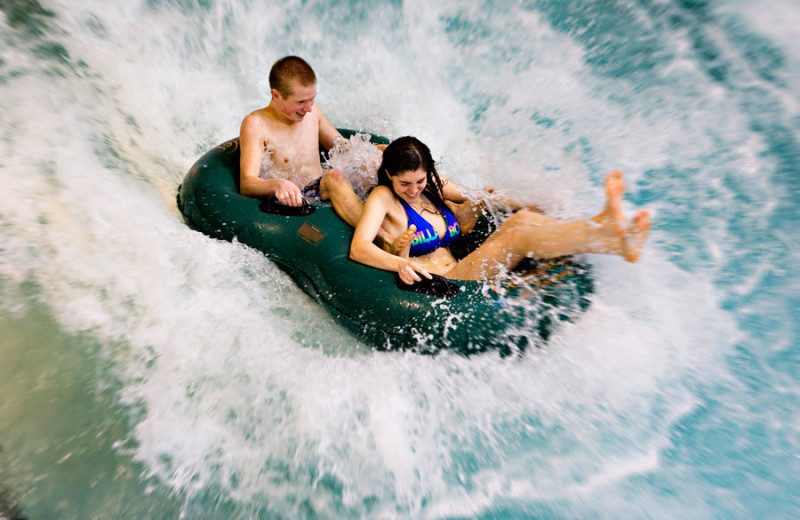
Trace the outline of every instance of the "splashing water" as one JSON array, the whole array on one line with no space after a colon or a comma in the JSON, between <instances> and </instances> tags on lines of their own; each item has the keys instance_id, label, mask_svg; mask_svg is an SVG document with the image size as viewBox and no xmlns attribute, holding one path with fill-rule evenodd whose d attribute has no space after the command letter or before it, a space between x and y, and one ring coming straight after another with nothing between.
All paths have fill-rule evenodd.
<instances>
[{"instance_id":1,"label":"splashing water","mask_svg":"<svg viewBox=\"0 0 800 520\"><path fill-rule=\"evenodd\" d=\"M325 162L326 166L339 169L350 182L355 192L361 199L365 199L371 190L377 183L377 173L381 158L381 153L370 143L368 134L357 133L348 139L337 139Z\"/></svg>"},{"instance_id":2,"label":"splashing water","mask_svg":"<svg viewBox=\"0 0 800 520\"><path fill-rule=\"evenodd\" d=\"M798 420L798 224L800 220L800 49L794 36L800 12L794 2L419 2L306 1L275 4L237 0L191 1L74 2L12 0L0 6L0 172L4 193L0 214L0 489L29 518L583 518L793 518L800 510L795 490L800 479ZM558 331L545 348L517 357L376 353L358 342L259 254L237 243L220 243L187 229L175 209L175 191L187 169L206 149L235 135L243 116L266 103L266 73L274 60L291 52L307 57L319 77L318 102L333 125L390 136L415 135L431 147L441 173L461 185L494 188L565 219L593 215L602 203L601 183L606 171L619 167L627 173L626 212L647 206L654 214L654 234L640 264L592 255L596 289L589 312ZM363 141L350 139L328 161L361 184L376 155Z\"/></svg>"}]
</instances>

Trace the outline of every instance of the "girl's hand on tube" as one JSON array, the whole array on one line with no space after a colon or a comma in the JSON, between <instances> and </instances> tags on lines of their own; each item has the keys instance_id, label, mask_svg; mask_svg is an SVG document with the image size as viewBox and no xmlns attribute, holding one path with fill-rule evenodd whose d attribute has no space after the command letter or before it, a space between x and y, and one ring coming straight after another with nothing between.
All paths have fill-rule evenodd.
<instances>
[{"instance_id":1,"label":"girl's hand on tube","mask_svg":"<svg viewBox=\"0 0 800 520\"><path fill-rule=\"evenodd\" d=\"M398 273L400 278L405 284L410 285L421 280L420 274L431 280L432 277L428 271L417 263L407 259L402 259Z\"/></svg>"}]
</instances>

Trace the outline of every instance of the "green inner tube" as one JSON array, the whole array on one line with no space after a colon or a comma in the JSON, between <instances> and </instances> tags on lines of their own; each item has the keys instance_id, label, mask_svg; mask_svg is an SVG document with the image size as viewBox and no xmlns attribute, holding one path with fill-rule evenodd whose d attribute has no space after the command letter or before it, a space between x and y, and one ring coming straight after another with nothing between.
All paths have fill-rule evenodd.
<instances>
[{"instance_id":1,"label":"green inner tube","mask_svg":"<svg viewBox=\"0 0 800 520\"><path fill-rule=\"evenodd\" d=\"M338 217L330 204L314 202L304 215L267 214L269 203L239 194L239 141L237 137L209 151L192 166L178 191L178 207L190 227L214 238L230 241L234 239L262 252L293 279L302 290L324 306L348 329L365 342L380 350L411 349L424 353L435 353L442 349L454 349L466 355L491 349L506 355L546 342L559 321L573 319L589 306L593 283L588 266L570 258L542 261L525 260L506 280L478 281L442 280L440 285L433 288L434 295L411 292L398 287L398 274L365 266L349 259L349 250L353 229ZM461 238L450 248L460 258L479 245L494 230L493 218L482 217L473 232ZM373 143L389 143L386 138L369 134ZM339 129L343 136L348 139L356 131Z\"/></svg>"}]
</instances>

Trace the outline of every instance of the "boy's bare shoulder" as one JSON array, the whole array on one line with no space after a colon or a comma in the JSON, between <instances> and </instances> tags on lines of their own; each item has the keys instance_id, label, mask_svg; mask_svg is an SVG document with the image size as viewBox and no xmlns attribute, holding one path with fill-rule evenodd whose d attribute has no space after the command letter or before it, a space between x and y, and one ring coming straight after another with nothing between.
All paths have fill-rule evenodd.
<instances>
[{"instance_id":1,"label":"boy's bare shoulder","mask_svg":"<svg viewBox=\"0 0 800 520\"><path fill-rule=\"evenodd\" d=\"M269 117L263 108L252 112L245 117L242 122L242 128L248 127L266 127L269 121Z\"/></svg>"}]
</instances>

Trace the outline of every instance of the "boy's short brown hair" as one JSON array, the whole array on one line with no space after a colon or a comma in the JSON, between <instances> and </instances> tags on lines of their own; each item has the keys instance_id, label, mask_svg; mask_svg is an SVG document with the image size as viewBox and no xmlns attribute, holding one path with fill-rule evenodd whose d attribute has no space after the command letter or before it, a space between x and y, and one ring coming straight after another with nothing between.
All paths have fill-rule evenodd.
<instances>
[{"instance_id":1,"label":"boy's short brown hair","mask_svg":"<svg viewBox=\"0 0 800 520\"><path fill-rule=\"evenodd\" d=\"M287 97L292 94L290 86L292 80L297 80L302 86L309 86L316 83L316 77L314 72L310 65L300 57L294 56L287 56L275 62L270 71L269 78L270 88L277 90L283 97Z\"/></svg>"}]
</instances>

